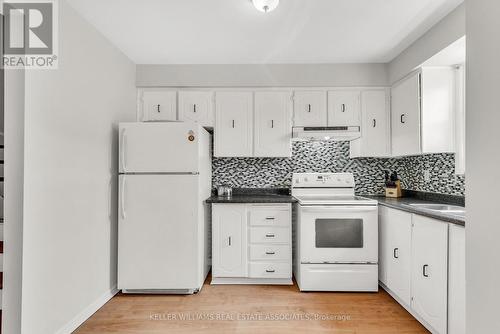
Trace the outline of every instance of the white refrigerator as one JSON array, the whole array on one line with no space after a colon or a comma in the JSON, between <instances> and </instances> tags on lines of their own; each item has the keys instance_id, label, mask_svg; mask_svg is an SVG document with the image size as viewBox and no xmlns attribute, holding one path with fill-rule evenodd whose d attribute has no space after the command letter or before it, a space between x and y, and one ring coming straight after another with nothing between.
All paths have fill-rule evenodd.
<instances>
[{"instance_id":1,"label":"white refrigerator","mask_svg":"<svg viewBox=\"0 0 500 334\"><path fill-rule=\"evenodd\" d=\"M120 123L119 128L119 207L118 244L118 288L127 293L197 293L201 288L210 268L208 256L208 239L209 207L204 201L211 195L211 135L202 127L194 123L171 122L173 123Z\"/></svg>"}]
</instances>

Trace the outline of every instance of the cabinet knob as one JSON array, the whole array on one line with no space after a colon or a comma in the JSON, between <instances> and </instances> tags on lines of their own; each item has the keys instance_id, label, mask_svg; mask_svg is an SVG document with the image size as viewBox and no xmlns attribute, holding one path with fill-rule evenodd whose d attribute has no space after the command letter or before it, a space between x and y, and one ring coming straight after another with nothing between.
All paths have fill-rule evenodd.
<instances>
[{"instance_id":1,"label":"cabinet knob","mask_svg":"<svg viewBox=\"0 0 500 334\"><path fill-rule=\"evenodd\" d=\"M427 274L427 270L429 266L430 265L425 264L422 269L423 276L427 278L428 276L429 278L428 272Z\"/></svg>"},{"instance_id":2,"label":"cabinet knob","mask_svg":"<svg viewBox=\"0 0 500 334\"><path fill-rule=\"evenodd\" d=\"M160 113L160 104L158 104L157 107L157 112Z\"/></svg>"},{"instance_id":3,"label":"cabinet knob","mask_svg":"<svg viewBox=\"0 0 500 334\"><path fill-rule=\"evenodd\" d=\"M275 252L266 252L266 255L275 255Z\"/></svg>"},{"instance_id":4,"label":"cabinet knob","mask_svg":"<svg viewBox=\"0 0 500 334\"><path fill-rule=\"evenodd\" d=\"M400 258L399 257L399 248L394 248L393 253L393 257L396 259Z\"/></svg>"},{"instance_id":5,"label":"cabinet knob","mask_svg":"<svg viewBox=\"0 0 500 334\"><path fill-rule=\"evenodd\" d=\"M311 110L311 104L308 104L308 111L310 114Z\"/></svg>"},{"instance_id":6,"label":"cabinet knob","mask_svg":"<svg viewBox=\"0 0 500 334\"><path fill-rule=\"evenodd\" d=\"M345 112L346 110L346 106L347 105L343 104L341 106L341 112Z\"/></svg>"},{"instance_id":7,"label":"cabinet knob","mask_svg":"<svg viewBox=\"0 0 500 334\"><path fill-rule=\"evenodd\" d=\"M401 114L400 119L401 123L404 124L405 122L405 118L404 120L405 114Z\"/></svg>"},{"instance_id":8,"label":"cabinet knob","mask_svg":"<svg viewBox=\"0 0 500 334\"><path fill-rule=\"evenodd\" d=\"M266 270L266 273L273 273L276 271L273 269L270 269Z\"/></svg>"},{"instance_id":9,"label":"cabinet knob","mask_svg":"<svg viewBox=\"0 0 500 334\"><path fill-rule=\"evenodd\" d=\"M377 124L377 123L376 119L373 119L373 128L375 128Z\"/></svg>"},{"instance_id":10,"label":"cabinet knob","mask_svg":"<svg viewBox=\"0 0 500 334\"><path fill-rule=\"evenodd\" d=\"M266 234L266 238L274 238L275 236L275 234Z\"/></svg>"},{"instance_id":11,"label":"cabinet knob","mask_svg":"<svg viewBox=\"0 0 500 334\"><path fill-rule=\"evenodd\" d=\"M193 107L193 112L196 113L196 104L194 104Z\"/></svg>"},{"instance_id":12,"label":"cabinet knob","mask_svg":"<svg viewBox=\"0 0 500 334\"><path fill-rule=\"evenodd\" d=\"M232 128L235 128L235 120L232 120Z\"/></svg>"}]
</instances>

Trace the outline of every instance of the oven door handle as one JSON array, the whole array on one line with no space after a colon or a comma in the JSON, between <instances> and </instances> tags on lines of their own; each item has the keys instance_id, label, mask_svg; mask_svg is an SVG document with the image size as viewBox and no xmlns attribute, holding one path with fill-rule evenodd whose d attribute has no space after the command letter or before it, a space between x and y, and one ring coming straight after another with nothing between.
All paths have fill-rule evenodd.
<instances>
[{"instance_id":1,"label":"oven door handle","mask_svg":"<svg viewBox=\"0 0 500 334\"><path fill-rule=\"evenodd\" d=\"M306 213L317 212L326 212L324 211L333 212L372 212L377 210L379 208L376 206L349 206L345 207L337 206L301 206L301 208L302 212Z\"/></svg>"}]
</instances>

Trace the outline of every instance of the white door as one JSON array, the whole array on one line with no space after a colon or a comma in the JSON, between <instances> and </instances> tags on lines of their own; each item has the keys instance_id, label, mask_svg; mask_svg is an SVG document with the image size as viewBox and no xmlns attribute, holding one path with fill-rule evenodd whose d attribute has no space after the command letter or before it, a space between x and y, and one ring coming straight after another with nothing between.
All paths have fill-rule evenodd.
<instances>
[{"instance_id":1,"label":"white door","mask_svg":"<svg viewBox=\"0 0 500 334\"><path fill-rule=\"evenodd\" d=\"M179 91L179 120L196 122L202 125L202 126L213 127L214 123L213 107L214 103L214 93L207 91Z\"/></svg>"},{"instance_id":2,"label":"white door","mask_svg":"<svg viewBox=\"0 0 500 334\"><path fill-rule=\"evenodd\" d=\"M411 303L411 248L412 226L412 215L406 212L392 209L388 209L386 218L387 228L387 237L386 241L388 245L388 253L390 260L387 264L387 287L393 291L408 307Z\"/></svg>"},{"instance_id":3,"label":"white door","mask_svg":"<svg viewBox=\"0 0 500 334\"><path fill-rule=\"evenodd\" d=\"M325 91L294 91L294 126L299 127L304 127L327 126L327 96Z\"/></svg>"},{"instance_id":4,"label":"white door","mask_svg":"<svg viewBox=\"0 0 500 334\"><path fill-rule=\"evenodd\" d=\"M177 95L176 91L160 90L142 90L141 100L142 110L141 121L177 121L177 116L176 111Z\"/></svg>"},{"instance_id":5,"label":"white door","mask_svg":"<svg viewBox=\"0 0 500 334\"><path fill-rule=\"evenodd\" d=\"M420 84L420 73L415 73L393 86L391 91L392 99L392 114L391 118L392 130L392 152L393 156L415 155L421 153L421 123Z\"/></svg>"},{"instance_id":6,"label":"white door","mask_svg":"<svg viewBox=\"0 0 500 334\"><path fill-rule=\"evenodd\" d=\"M253 156L253 92L216 92L216 125L214 130L215 142L214 156L218 157L249 157Z\"/></svg>"},{"instance_id":7,"label":"white door","mask_svg":"<svg viewBox=\"0 0 500 334\"><path fill-rule=\"evenodd\" d=\"M449 291L448 304L448 334L465 334L465 316L466 291L465 276L465 227L450 224L449 233L449 272L448 287Z\"/></svg>"},{"instance_id":8,"label":"white door","mask_svg":"<svg viewBox=\"0 0 500 334\"><path fill-rule=\"evenodd\" d=\"M390 112L388 100L388 95L386 90L370 90L361 92L362 127L362 134L361 138L351 142L351 157L386 157L390 156L390 135L389 118Z\"/></svg>"},{"instance_id":9,"label":"white door","mask_svg":"<svg viewBox=\"0 0 500 334\"><path fill-rule=\"evenodd\" d=\"M212 255L213 259L212 274L215 277L248 277L247 247L247 214L246 205L242 204L225 204L227 205L213 204L212 239L213 237Z\"/></svg>"},{"instance_id":10,"label":"white door","mask_svg":"<svg viewBox=\"0 0 500 334\"><path fill-rule=\"evenodd\" d=\"M255 92L255 115L254 156L259 157L291 157L291 144L292 130L290 106L291 105L290 92Z\"/></svg>"},{"instance_id":11,"label":"white door","mask_svg":"<svg viewBox=\"0 0 500 334\"><path fill-rule=\"evenodd\" d=\"M201 259L197 257L199 247L205 247L199 244L198 235L197 189L198 185L198 176L192 175L120 175L118 245L118 288L123 289L185 289L196 288L199 274L198 270Z\"/></svg>"},{"instance_id":12,"label":"white door","mask_svg":"<svg viewBox=\"0 0 500 334\"><path fill-rule=\"evenodd\" d=\"M442 222L421 216L413 215L412 256L412 301L411 305L414 311L418 314L439 333L445 334L447 330L447 291L448 283L447 279L448 265L447 261L448 249L448 225Z\"/></svg>"},{"instance_id":13,"label":"white door","mask_svg":"<svg viewBox=\"0 0 500 334\"><path fill-rule=\"evenodd\" d=\"M328 126L361 126L360 103L360 91L356 90L352 91L346 90L340 90L338 91L332 91L328 92Z\"/></svg>"},{"instance_id":14,"label":"white door","mask_svg":"<svg viewBox=\"0 0 500 334\"><path fill-rule=\"evenodd\" d=\"M300 206L300 239L301 255L300 262L305 263L378 263L378 208L374 206L350 206L346 207L336 206Z\"/></svg>"},{"instance_id":15,"label":"white door","mask_svg":"<svg viewBox=\"0 0 500 334\"><path fill-rule=\"evenodd\" d=\"M119 169L121 173L194 173L199 172L199 156L198 152L199 132L204 130L194 123L184 123L177 122L173 123L123 123L119 124L120 146Z\"/></svg>"}]
</instances>

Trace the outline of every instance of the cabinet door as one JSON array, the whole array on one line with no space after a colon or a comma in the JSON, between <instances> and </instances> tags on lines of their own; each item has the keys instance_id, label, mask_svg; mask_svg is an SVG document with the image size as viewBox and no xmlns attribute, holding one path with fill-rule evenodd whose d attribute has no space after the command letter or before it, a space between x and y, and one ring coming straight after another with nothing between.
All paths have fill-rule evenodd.
<instances>
[{"instance_id":1,"label":"cabinet door","mask_svg":"<svg viewBox=\"0 0 500 334\"><path fill-rule=\"evenodd\" d=\"M215 142L215 157L251 157L253 154L252 134L253 130L252 118L253 114L253 92L216 92L216 125L214 130Z\"/></svg>"},{"instance_id":2,"label":"cabinet door","mask_svg":"<svg viewBox=\"0 0 500 334\"><path fill-rule=\"evenodd\" d=\"M203 126L212 127L213 125L213 92L199 91L179 91L179 120L184 121L191 121L199 123Z\"/></svg>"},{"instance_id":3,"label":"cabinet door","mask_svg":"<svg viewBox=\"0 0 500 334\"><path fill-rule=\"evenodd\" d=\"M393 209L389 209L386 217L387 231L387 241L388 246L387 255L390 259L387 265L387 287L393 291L405 305L410 305L411 295L411 250L412 220L412 215L402 211Z\"/></svg>"},{"instance_id":4,"label":"cabinet door","mask_svg":"<svg viewBox=\"0 0 500 334\"><path fill-rule=\"evenodd\" d=\"M392 255L390 251L390 246L388 242L388 236L389 232L388 223L388 217L390 213L390 209L386 207L379 206L379 268L379 281L387 286L387 274L389 262L392 261Z\"/></svg>"},{"instance_id":5,"label":"cabinet door","mask_svg":"<svg viewBox=\"0 0 500 334\"><path fill-rule=\"evenodd\" d=\"M390 129L389 124L390 112L388 100L389 97L386 90L371 90L369 91L362 91L361 96L362 124L361 130L363 135L358 139L351 142L351 157L386 157L390 156Z\"/></svg>"},{"instance_id":6,"label":"cabinet door","mask_svg":"<svg viewBox=\"0 0 500 334\"><path fill-rule=\"evenodd\" d=\"M317 126L327 126L327 97L326 92L318 91L296 91L294 94L294 126L300 127Z\"/></svg>"},{"instance_id":7,"label":"cabinet door","mask_svg":"<svg viewBox=\"0 0 500 334\"><path fill-rule=\"evenodd\" d=\"M254 156L259 157L291 157L291 139L292 135L291 112L291 101L289 92L255 92L255 141Z\"/></svg>"},{"instance_id":8,"label":"cabinet door","mask_svg":"<svg viewBox=\"0 0 500 334\"><path fill-rule=\"evenodd\" d=\"M421 139L420 126L421 122L420 87L420 73L416 73L401 81L392 87L391 96L392 94L392 152L393 156L415 155L421 153Z\"/></svg>"},{"instance_id":9,"label":"cabinet door","mask_svg":"<svg viewBox=\"0 0 500 334\"><path fill-rule=\"evenodd\" d=\"M213 231L212 233L213 243L212 247L213 251L213 259L212 275L215 277L247 277L248 273L247 252L247 211L245 205L231 204L222 205L213 205Z\"/></svg>"},{"instance_id":10,"label":"cabinet door","mask_svg":"<svg viewBox=\"0 0 500 334\"><path fill-rule=\"evenodd\" d=\"M447 275L448 267L447 263L448 243L448 225L442 222L421 216L413 215L412 254L412 309L417 313L434 329L439 333L446 333L447 327Z\"/></svg>"},{"instance_id":11,"label":"cabinet door","mask_svg":"<svg viewBox=\"0 0 500 334\"><path fill-rule=\"evenodd\" d=\"M177 92L164 90L144 90L141 95L142 112L140 116L140 121L176 121L177 119L176 107L177 99Z\"/></svg>"},{"instance_id":12,"label":"cabinet door","mask_svg":"<svg viewBox=\"0 0 500 334\"><path fill-rule=\"evenodd\" d=\"M466 296L465 275L465 228L457 225L450 225L449 232L449 270L448 289L449 293L448 300L448 334L465 334L465 300Z\"/></svg>"},{"instance_id":13,"label":"cabinet door","mask_svg":"<svg viewBox=\"0 0 500 334\"><path fill-rule=\"evenodd\" d=\"M360 112L360 91L343 91L332 91L328 92L328 126L360 126L361 121Z\"/></svg>"}]
</instances>

